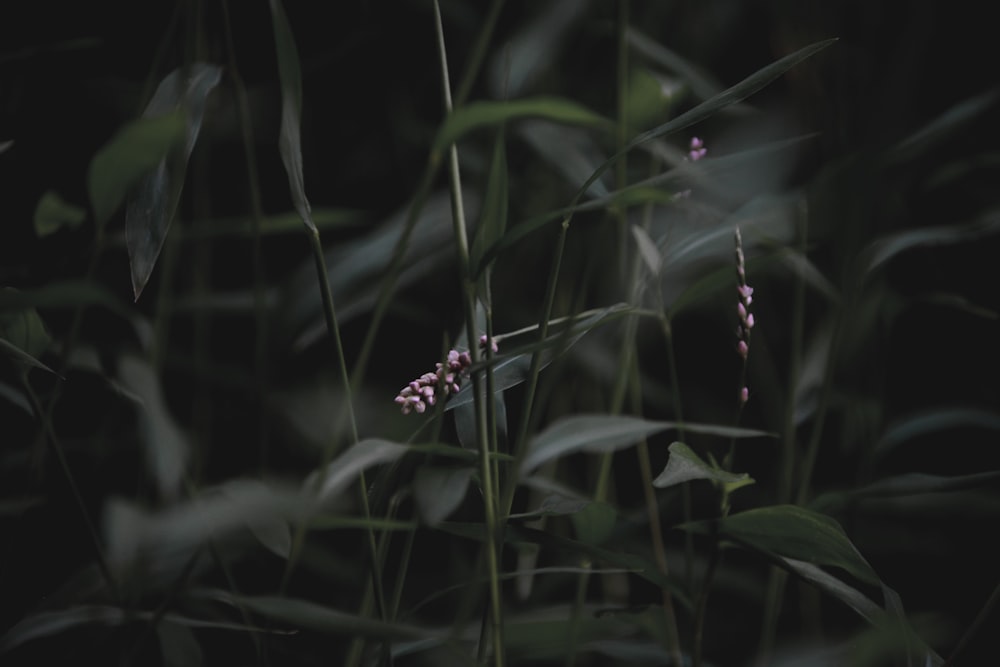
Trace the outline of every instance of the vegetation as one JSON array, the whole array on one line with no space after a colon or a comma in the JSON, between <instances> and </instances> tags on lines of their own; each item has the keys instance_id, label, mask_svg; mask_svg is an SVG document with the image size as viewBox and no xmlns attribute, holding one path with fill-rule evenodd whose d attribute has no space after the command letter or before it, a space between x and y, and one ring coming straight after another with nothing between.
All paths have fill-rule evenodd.
<instances>
[{"instance_id":1,"label":"vegetation","mask_svg":"<svg viewBox=\"0 0 1000 667\"><path fill-rule=\"evenodd\" d=\"M77 8L53 21L42 8L22 10L23 32L0 48L0 177L6 186L0 247L0 522L0 661L10 665L83 660L124 665L987 665L997 624L1000 407L997 297L986 270L1000 250L999 147L986 141L999 96L992 83L965 77L981 28L969 17L936 18L929 2L901 18L875 2L858 18L847 2L809 11L781 3L515 2L281 3L213 1L109 9Z\"/></svg>"}]
</instances>

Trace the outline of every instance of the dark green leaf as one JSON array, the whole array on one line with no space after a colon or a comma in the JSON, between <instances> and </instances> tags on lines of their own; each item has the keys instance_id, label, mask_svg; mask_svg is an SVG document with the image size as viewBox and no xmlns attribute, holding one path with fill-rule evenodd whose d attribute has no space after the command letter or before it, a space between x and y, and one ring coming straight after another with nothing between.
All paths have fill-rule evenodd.
<instances>
[{"instance_id":1,"label":"dark green leaf","mask_svg":"<svg viewBox=\"0 0 1000 667\"><path fill-rule=\"evenodd\" d=\"M196 143L201 126L208 95L221 79L221 67L196 62L188 69L174 71L162 80L142 116L147 119L165 118L180 113L185 126L183 150L163 155L154 169L142 175L129 197L126 213L126 239L131 270L134 296L138 299L152 272L180 200L188 160Z\"/></svg>"},{"instance_id":2,"label":"dark green leaf","mask_svg":"<svg viewBox=\"0 0 1000 667\"><path fill-rule=\"evenodd\" d=\"M611 128L610 121L578 104L569 100L555 97L538 97L507 101L487 101L471 103L452 112L439 130L434 142L434 150L443 151L449 146L471 131L481 128L500 125L524 118L542 118L557 122L576 125Z\"/></svg>"},{"instance_id":3,"label":"dark green leaf","mask_svg":"<svg viewBox=\"0 0 1000 667\"><path fill-rule=\"evenodd\" d=\"M282 105L281 128L279 139L279 148L288 177L291 194L294 207L307 227L314 232L318 231L311 217L311 207L305 195L301 140L302 83L298 52L292 32L280 0L271 0L270 4L276 47L282 95Z\"/></svg>"},{"instance_id":4,"label":"dark green leaf","mask_svg":"<svg viewBox=\"0 0 1000 667\"><path fill-rule=\"evenodd\" d=\"M980 428L1000 432L1000 415L993 411L962 407L950 407L931 410L906 417L890 425L876 445L874 451L879 456L883 456L913 438L944 430L967 427Z\"/></svg>"},{"instance_id":5,"label":"dark green leaf","mask_svg":"<svg viewBox=\"0 0 1000 667\"><path fill-rule=\"evenodd\" d=\"M472 468L459 468L424 465L417 469L414 479L414 495L421 518L430 526L435 526L448 517L461 503L465 497L471 479L476 470Z\"/></svg>"},{"instance_id":6,"label":"dark green leaf","mask_svg":"<svg viewBox=\"0 0 1000 667\"><path fill-rule=\"evenodd\" d=\"M578 511L569 515L578 540L583 543L596 546L602 546L613 533L617 518L617 512L613 506L604 502L589 503Z\"/></svg>"},{"instance_id":7,"label":"dark green leaf","mask_svg":"<svg viewBox=\"0 0 1000 667\"><path fill-rule=\"evenodd\" d=\"M504 133L501 127L495 142L485 196L481 212L481 221L477 228L470 250L470 265L473 275L480 275L483 269L480 265L484 251L503 236L506 229L508 209L508 172Z\"/></svg>"},{"instance_id":8,"label":"dark green leaf","mask_svg":"<svg viewBox=\"0 0 1000 667\"><path fill-rule=\"evenodd\" d=\"M141 118L123 127L92 159L88 171L88 190L97 226L103 227L122 203L131 189L147 174L157 168L170 153L183 143L186 132L186 121L183 113L176 112L153 118Z\"/></svg>"},{"instance_id":9,"label":"dark green leaf","mask_svg":"<svg viewBox=\"0 0 1000 667\"><path fill-rule=\"evenodd\" d=\"M731 515L717 522L705 521L681 525L683 529L710 535L716 529L719 536L774 557L792 558L816 565L839 567L860 581L880 586L879 578L854 546L837 521L828 516L795 505L779 505L759 508Z\"/></svg>"},{"instance_id":10,"label":"dark green leaf","mask_svg":"<svg viewBox=\"0 0 1000 667\"><path fill-rule=\"evenodd\" d=\"M903 474L883 479L861 488L845 492L829 493L818 497L809 504L812 509L828 513L837 512L852 503L869 498L907 496L958 491L995 485L1000 479L1000 471L992 471L960 476L943 476L914 473Z\"/></svg>"},{"instance_id":11,"label":"dark green leaf","mask_svg":"<svg viewBox=\"0 0 1000 667\"><path fill-rule=\"evenodd\" d=\"M37 204L34 215L34 225L36 233L39 237L44 237L52 234L64 227L73 229L81 225L86 218L86 212L83 208L67 203L55 192L50 190L44 193Z\"/></svg>"}]
</instances>

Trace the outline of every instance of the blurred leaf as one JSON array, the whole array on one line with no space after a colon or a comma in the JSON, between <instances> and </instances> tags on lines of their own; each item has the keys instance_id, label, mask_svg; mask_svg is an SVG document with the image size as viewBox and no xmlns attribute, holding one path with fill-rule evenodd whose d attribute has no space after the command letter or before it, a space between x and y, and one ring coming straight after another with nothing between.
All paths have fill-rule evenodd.
<instances>
[{"instance_id":1,"label":"blurred leaf","mask_svg":"<svg viewBox=\"0 0 1000 667\"><path fill-rule=\"evenodd\" d=\"M123 386L141 399L143 408L140 417L140 429L142 441L145 447L145 459L149 474L155 480L160 497L169 500L177 499L180 491L191 449L186 437L171 415L162 394L159 379L146 361L127 355L119 361L119 379Z\"/></svg>"},{"instance_id":2,"label":"blurred leaf","mask_svg":"<svg viewBox=\"0 0 1000 667\"><path fill-rule=\"evenodd\" d=\"M288 518L283 516L266 513L248 517L246 525L261 544L280 557L287 559L291 551L291 532ZM261 493L267 493L267 488L264 484L250 480L244 480L243 485L259 485ZM230 492L228 487L223 486L221 492L225 494ZM240 497L237 493L236 500Z\"/></svg>"},{"instance_id":3,"label":"blurred leaf","mask_svg":"<svg viewBox=\"0 0 1000 667\"><path fill-rule=\"evenodd\" d=\"M976 221L962 225L946 225L911 229L887 236L872 243L863 252L865 275L869 274L896 255L911 248L954 244L973 241L986 236L1000 232L1000 212L992 211Z\"/></svg>"},{"instance_id":4,"label":"blurred leaf","mask_svg":"<svg viewBox=\"0 0 1000 667\"><path fill-rule=\"evenodd\" d=\"M911 160L947 141L951 140L956 132L979 116L985 114L1000 98L1000 92L994 89L963 101L949 109L912 135L900 142L895 149L895 157L900 160Z\"/></svg>"},{"instance_id":5,"label":"blurred leaf","mask_svg":"<svg viewBox=\"0 0 1000 667\"><path fill-rule=\"evenodd\" d=\"M319 232L311 217L311 208L305 194L301 144L302 81L298 53L293 34L281 4L280 0L270 0L270 4L277 56L282 95L282 105L281 128L279 139L279 148L288 177L293 204L301 219L312 232Z\"/></svg>"},{"instance_id":6,"label":"blurred leaf","mask_svg":"<svg viewBox=\"0 0 1000 667\"><path fill-rule=\"evenodd\" d=\"M581 511L594 501L567 497L559 495L551 495L544 498L537 510L522 513L509 515L507 519L516 519L520 520L529 519L534 519L546 516L559 516L573 514Z\"/></svg>"},{"instance_id":7,"label":"blurred leaf","mask_svg":"<svg viewBox=\"0 0 1000 667\"><path fill-rule=\"evenodd\" d=\"M166 118L181 114L184 130L183 151L164 154L153 170L143 174L129 197L126 213L126 243L128 249L134 295L137 300L149 279L178 206L186 172L187 163L194 148L202 123L207 97L221 79L222 70L217 66L195 62L190 68L174 70L161 81L143 114L146 119Z\"/></svg>"},{"instance_id":8,"label":"blurred leaf","mask_svg":"<svg viewBox=\"0 0 1000 667\"><path fill-rule=\"evenodd\" d=\"M124 126L92 159L88 171L88 190L97 226L102 228L118 208L129 192L145 175L157 168L170 153L184 142L186 130L184 113L176 112L153 118L141 118Z\"/></svg>"},{"instance_id":9,"label":"blurred leaf","mask_svg":"<svg viewBox=\"0 0 1000 667\"><path fill-rule=\"evenodd\" d=\"M352 446L333 461L324 470L313 473L305 483L303 488L309 488L315 484L317 491L317 500L321 505L331 500L347 489L355 481L362 471L371 466L392 461L407 452L406 446L385 440L377 439L365 439Z\"/></svg>"},{"instance_id":10,"label":"blurred leaf","mask_svg":"<svg viewBox=\"0 0 1000 667\"><path fill-rule=\"evenodd\" d=\"M411 639L435 636L434 631L407 625L386 622L341 611L306 600L285 597L251 596L234 595L225 591L204 591L205 597L264 617L275 623L282 624L289 630L316 632L322 634L340 634L352 637L359 636L387 639Z\"/></svg>"},{"instance_id":11,"label":"blurred leaf","mask_svg":"<svg viewBox=\"0 0 1000 667\"><path fill-rule=\"evenodd\" d=\"M13 310L21 310L27 308L73 309L90 306L102 306L125 318L129 318L133 315L114 295L96 283L77 280L54 282L41 287L23 291L10 289L0 290L0 313Z\"/></svg>"},{"instance_id":12,"label":"blurred leaf","mask_svg":"<svg viewBox=\"0 0 1000 667\"><path fill-rule=\"evenodd\" d=\"M604 502L592 502L569 515L577 538L580 542L595 546L601 546L610 538L615 528L617 517L617 512L613 506Z\"/></svg>"},{"instance_id":13,"label":"blurred leaf","mask_svg":"<svg viewBox=\"0 0 1000 667\"><path fill-rule=\"evenodd\" d=\"M477 129L499 125L525 118L542 118L565 124L610 128L610 121L577 103L566 99L555 97L536 97L505 101L486 101L474 102L454 110L447 118L440 128L434 141L433 149L442 152L465 135Z\"/></svg>"},{"instance_id":14,"label":"blurred leaf","mask_svg":"<svg viewBox=\"0 0 1000 667\"><path fill-rule=\"evenodd\" d=\"M45 237L54 233L64 227L73 229L81 225L86 218L86 211L82 208L65 202L56 192L49 190L44 193L37 204L34 215L34 226L36 233L39 237Z\"/></svg>"},{"instance_id":15,"label":"blurred leaf","mask_svg":"<svg viewBox=\"0 0 1000 667\"><path fill-rule=\"evenodd\" d=\"M942 476L919 473L908 473L889 477L866 486L848 491L828 493L819 496L809 504L811 509L827 513L834 513L843 509L852 503L869 498L919 495L957 491L983 487L990 488L1000 481L1000 471L985 472L959 476Z\"/></svg>"},{"instance_id":16,"label":"blurred leaf","mask_svg":"<svg viewBox=\"0 0 1000 667\"><path fill-rule=\"evenodd\" d=\"M473 275L479 275L483 269L480 265L484 250L503 236L507 224L508 208L508 168L506 156L505 134L502 126L496 136L483 205L481 211L481 220L474 237L470 251L470 266Z\"/></svg>"},{"instance_id":17,"label":"blurred leaf","mask_svg":"<svg viewBox=\"0 0 1000 667\"><path fill-rule=\"evenodd\" d=\"M45 352L52 341L37 310L29 307L19 309L8 311L0 310L0 351L10 358L21 368L25 370L31 367L40 368L58 376L56 372L37 359ZM6 295L15 295L19 292L11 288L4 288L1 292Z\"/></svg>"},{"instance_id":18,"label":"blurred leaf","mask_svg":"<svg viewBox=\"0 0 1000 667\"><path fill-rule=\"evenodd\" d=\"M673 442L668 449L670 455L666 466L652 483L655 487L664 488L685 482L698 479L710 480L731 486L731 490L747 484L752 484L754 480L745 473L739 474L729 472L711 466L703 461L696 453L683 443L679 442Z\"/></svg>"},{"instance_id":19,"label":"blurred leaf","mask_svg":"<svg viewBox=\"0 0 1000 667\"><path fill-rule=\"evenodd\" d=\"M414 487L414 494L418 510L423 521L432 527L437 525L448 517L464 500L470 480L475 472L473 468L466 467L462 468L422 465L416 469L413 483Z\"/></svg>"},{"instance_id":20,"label":"blurred leaf","mask_svg":"<svg viewBox=\"0 0 1000 667\"><path fill-rule=\"evenodd\" d=\"M566 180L573 189L578 189L607 157L607 153L601 143L594 138L592 131L541 120L528 120L517 125L517 135L529 144L541 158ZM609 197L608 188L602 181L598 180L590 184L585 193L589 197L600 198Z\"/></svg>"},{"instance_id":21,"label":"blurred leaf","mask_svg":"<svg viewBox=\"0 0 1000 667\"><path fill-rule=\"evenodd\" d=\"M5 141L0 141L0 154L1 154L8 150L14 144L14 140L7 140Z\"/></svg>"},{"instance_id":22,"label":"blurred leaf","mask_svg":"<svg viewBox=\"0 0 1000 667\"><path fill-rule=\"evenodd\" d=\"M754 509L728 516L716 522L706 521L683 524L682 529L704 534L717 534L721 537L773 556L801 560L815 565L832 566L842 569L860 581L874 585L881 585L879 578L851 542L837 521L829 517L799 506L789 505L777 505Z\"/></svg>"},{"instance_id":23,"label":"blurred leaf","mask_svg":"<svg viewBox=\"0 0 1000 667\"><path fill-rule=\"evenodd\" d=\"M913 438L945 430L970 427L980 428L993 431L1000 431L1000 415L993 411L962 407L952 407L931 410L906 417L891 424L876 444L873 451L879 457L884 456L897 447Z\"/></svg>"},{"instance_id":24,"label":"blurred leaf","mask_svg":"<svg viewBox=\"0 0 1000 667\"><path fill-rule=\"evenodd\" d=\"M631 231L636 242L640 255L650 272L654 276L658 276L662 265L662 258L658 248L645 229L638 225L631 225Z\"/></svg>"},{"instance_id":25,"label":"blurred leaf","mask_svg":"<svg viewBox=\"0 0 1000 667\"><path fill-rule=\"evenodd\" d=\"M643 56L681 77L698 99L709 99L723 90L722 84L690 62L639 31L635 27L631 26L626 29L626 38L630 46Z\"/></svg>"},{"instance_id":26,"label":"blurred leaf","mask_svg":"<svg viewBox=\"0 0 1000 667\"><path fill-rule=\"evenodd\" d=\"M197 667L203 663L203 654L200 646L194 634L190 628L180 624L163 621L156 625L156 630L165 667Z\"/></svg>"},{"instance_id":27,"label":"blurred leaf","mask_svg":"<svg viewBox=\"0 0 1000 667\"><path fill-rule=\"evenodd\" d=\"M526 474L546 461L577 452L610 452L630 446L642 439L664 430L682 428L687 432L730 438L744 438L768 436L767 432L717 425L663 421L651 421L636 417L615 415L575 415L560 419L534 438L529 445L521 466L521 474Z\"/></svg>"},{"instance_id":28,"label":"blurred leaf","mask_svg":"<svg viewBox=\"0 0 1000 667\"><path fill-rule=\"evenodd\" d=\"M31 367L39 368L59 377L58 373L37 359L0 336L0 351L6 356L26 370Z\"/></svg>"},{"instance_id":29,"label":"blurred leaf","mask_svg":"<svg viewBox=\"0 0 1000 667\"><path fill-rule=\"evenodd\" d=\"M861 592L826 572L814 564L792 558L782 557L778 561L783 563L786 569L807 581L814 584L821 590L849 606L869 622L876 622L884 613L882 607Z\"/></svg>"},{"instance_id":30,"label":"blurred leaf","mask_svg":"<svg viewBox=\"0 0 1000 667\"><path fill-rule=\"evenodd\" d=\"M454 413L456 432L459 443L464 449L476 450L476 420L474 402L470 400L456 406ZM500 447L504 447L507 440L508 427L506 405L503 390L498 388L493 398L497 432L497 441ZM470 380L466 386L473 385ZM485 391L486 385L485 380L483 386Z\"/></svg>"},{"instance_id":31,"label":"blurred leaf","mask_svg":"<svg viewBox=\"0 0 1000 667\"><path fill-rule=\"evenodd\" d=\"M302 219L296 211L289 212L262 216L257 227L249 216L243 216L228 218L217 218L193 221L190 226L182 231L185 239L200 239L220 237L252 238L258 233L262 236L296 233L302 233ZM311 210L311 218L319 231L360 227L365 221L364 212L353 209L322 207Z\"/></svg>"}]
</instances>

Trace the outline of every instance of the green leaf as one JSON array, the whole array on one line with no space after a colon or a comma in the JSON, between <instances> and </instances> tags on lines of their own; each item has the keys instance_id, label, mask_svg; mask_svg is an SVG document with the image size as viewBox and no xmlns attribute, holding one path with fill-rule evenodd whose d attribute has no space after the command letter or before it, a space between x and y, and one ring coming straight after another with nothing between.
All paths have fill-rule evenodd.
<instances>
[{"instance_id":1,"label":"green leaf","mask_svg":"<svg viewBox=\"0 0 1000 667\"><path fill-rule=\"evenodd\" d=\"M45 353L51 342L51 339L37 310L31 307L24 307L7 311L0 309L0 350L23 368L36 367L55 374L57 373L36 358ZM20 295L19 291L12 288L5 288L0 293L13 297Z\"/></svg>"},{"instance_id":2,"label":"green leaf","mask_svg":"<svg viewBox=\"0 0 1000 667\"><path fill-rule=\"evenodd\" d=\"M911 229L887 236L869 245L863 252L865 273L869 274L893 257L906 250L916 247L947 245L971 241L1000 232L1000 212L992 211L975 221L961 226L955 224Z\"/></svg>"},{"instance_id":3,"label":"green leaf","mask_svg":"<svg viewBox=\"0 0 1000 667\"><path fill-rule=\"evenodd\" d=\"M522 462L521 473L525 474L549 460L578 452L610 452L630 446L651 435L665 430L682 428L688 432L730 438L744 438L768 436L767 432L717 425L663 421L651 421L636 417L612 415L573 415L559 420L537 436L530 442L527 453Z\"/></svg>"},{"instance_id":4,"label":"green leaf","mask_svg":"<svg viewBox=\"0 0 1000 667\"><path fill-rule=\"evenodd\" d=\"M636 242L640 255L650 272L654 276L658 276L662 267L662 257L658 248L645 229L638 225L631 225L631 231Z\"/></svg>"},{"instance_id":5,"label":"green leaf","mask_svg":"<svg viewBox=\"0 0 1000 667\"><path fill-rule=\"evenodd\" d=\"M148 173L157 168L168 155L183 142L186 131L186 121L183 113L176 112L153 118L141 118L124 126L92 159L88 171L88 191L97 226L102 228L123 202L131 189Z\"/></svg>"},{"instance_id":6,"label":"green leaf","mask_svg":"<svg viewBox=\"0 0 1000 667\"><path fill-rule=\"evenodd\" d=\"M670 455L666 466L652 483L655 487L664 488L697 479L705 479L729 485L730 490L755 482L746 473L738 474L725 471L711 466L705 462L692 450L686 445L680 442L673 442L668 449Z\"/></svg>"},{"instance_id":7,"label":"green leaf","mask_svg":"<svg viewBox=\"0 0 1000 667\"><path fill-rule=\"evenodd\" d=\"M833 513L843 509L856 502L870 498L877 498L921 495L935 493L944 493L991 486L1000 481L1000 471L990 471L960 476L942 476L919 473L910 473L898 475L883 479L866 486L848 491L823 494L810 502L810 508L825 513Z\"/></svg>"},{"instance_id":8,"label":"green leaf","mask_svg":"<svg viewBox=\"0 0 1000 667\"><path fill-rule=\"evenodd\" d=\"M535 97L508 101L485 101L470 103L453 111L448 117L439 130L433 145L434 150L442 152L465 135L474 130L486 127L500 125L520 119L529 118L540 118L567 124L611 129L610 121L577 103L559 97Z\"/></svg>"},{"instance_id":9,"label":"green leaf","mask_svg":"<svg viewBox=\"0 0 1000 667\"><path fill-rule=\"evenodd\" d=\"M407 450L407 446L380 439L365 439L352 446L333 461L323 470L312 474L303 487L309 488L316 484L318 502L322 505L337 496L348 488L364 470L371 466L392 461L404 454Z\"/></svg>"},{"instance_id":10,"label":"green leaf","mask_svg":"<svg viewBox=\"0 0 1000 667\"><path fill-rule=\"evenodd\" d=\"M974 427L1000 432L1000 417L993 411L962 407L949 407L925 411L908 416L890 425L876 444L874 452L877 457L881 458L902 444L913 438L948 429Z\"/></svg>"},{"instance_id":11,"label":"green leaf","mask_svg":"<svg viewBox=\"0 0 1000 667\"><path fill-rule=\"evenodd\" d=\"M271 0L270 5L276 48L282 96L282 110L279 149L288 176L293 205L303 221L312 232L319 232L311 216L311 207L305 195L301 140L302 82L298 53L293 34L281 4L280 0Z\"/></svg>"},{"instance_id":12,"label":"green leaf","mask_svg":"<svg viewBox=\"0 0 1000 667\"><path fill-rule=\"evenodd\" d=\"M506 228L508 215L508 168L507 164L504 132L502 128L497 132L483 206L481 210L480 223L477 228L470 250L470 266L473 275L480 275L484 268L480 266L484 251L503 236Z\"/></svg>"},{"instance_id":13,"label":"green leaf","mask_svg":"<svg viewBox=\"0 0 1000 667\"><path fill-rule=\"evenodd\" d=\"M580 542L595 546L601 546L609 539L615 528L617 517L617 512L613 506L605 502L592 502L583 507L579 511L569 514L577 538Z\"/></svg>"},{"instance_id":14,"label":"green leaf","mask_svg":"<svg viewBox=\"0 0 1000 667\"><path fill-rule=\"evenodd\" d=\"M838 567L862 582L880 586L880 580L866 560L862 557L836 520L803 507L791 505L777 505L750 510L726 517L714 524L710 521L683 524L680 528L709 535L715 530L719 536L774 557L792 558L816 565Z\"/></svg>"},{"instance_id":15,"label":"green leaf","mask_svg":"<svg viewBox=\"0 0 1000 667\"><path fill-rule=\"evenodd\" d=\"M56 192L49 190L44 193L37 204L34 215L34 225L36 233L39 237L46 237L56 232L63 227L74 229L80 226L86 218L86 211L82 208L65 202Z\"/></svg>"},{"instance_id":16,"label":"green leaf","mask_svg":"<svg viewBox=\"0 0 1000 667\"><path fill-rule=\"evenodd\" d=\"M346 635L350 637L361 636L385 639L414 639L435 636L432 630L406 625L386 622L341 611L306 600L286 597L256 596L240 596L219 590L205 592L206 597L264 617L275 623L284 625L289 630L309 631L324 634Z\"/></svg>"},{"instance_id":17,"label":"green leaf","mask_svg":"<svg viewBox=\"0 0 1000 667\"><path fill-rule=\"evenodd\" d=\"M461 503L465 497L471 478L475 472L474 468L465 467L461 468L424 465L417 468L414 478L414 495L421 518L430 526L435 526L446 519Z\"/></svg>"},{"instance_id":18,"label":"green leaf","mask_svg":"<svg viewBox=\"0 0 1000 667\"><path fill-rule=\"evenodd\" d=\"M188 160L196 143L201 126L207 97L221 79L221 67L196 62L189 69L173 71L161 81L143 114L144 118L153 119L181 113L185 127L183 150L164 155L154 169L143 175L130 195L126 212L126 241L130 263L134 297L138 299L151 274L177 209L183 186Z\"/></svg>"}]
</instances>

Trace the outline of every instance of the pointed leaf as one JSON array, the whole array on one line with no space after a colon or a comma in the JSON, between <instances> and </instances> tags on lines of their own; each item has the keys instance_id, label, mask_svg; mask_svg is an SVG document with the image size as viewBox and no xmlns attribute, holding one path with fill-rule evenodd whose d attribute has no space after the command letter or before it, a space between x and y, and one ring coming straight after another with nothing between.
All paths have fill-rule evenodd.
<instances>
[{"instance_id":1,"label":"pointed leaf","mask_svg":"<svg viewBox=\"0 0 1000 667\"><path fill-rule=\"evenodd\" d=\"M908 496L935 493L943 493L990 486L1000 482L1000 471L985 472L959 476L943 476L918 473L907 473L883 479L861 488L843 492L823 494L810 502L810 508L825 513L834 513L846 507L851 503L870 498Z\"/></svg>"},{"instance_id":2,"label":"pointed leaf","mask_svg":"<svg viewBox=\"0 0 1000 667\"><path fill-rule=\"evenodd\" d=\"M88 171L88 191L96 223L100 227L104 226L122 203L128 193L144 175L157 168L168 155L183 142L186 129L183 113L176 112L153 118L141 118L123 127L92 159Z\"/></svg>"},{"instance_id":3,"label":"pointed leaf","mask_svg":"<svg viewBox=\"0 0 1000 667\"><path fill-rule=\"evenodd\" d=\"M993 234L1000 233L1000 212L993 211L974 222L962 225L946 225L909 229L878 240L867 247L863 254L867 259L864 272L870 273L899 253L914 247L945 245L971 241Z\"/></svg>"},{"instance_id":4,"label":"pointed leaf","mask_svg":"<svg viewBox=\"0 0 1000 667\"><path fill-rule=\"evenodd\" d=\"M668 449L670 455L666 467L652 483L655 487L664 488L696 479L706 479L729 485L743 485L754 482L746 473L739 474L733 473L712 467L701 459L697 454L686 445L680 442L673 442Z\"/></svg>"},{"instance_id":5,"label":"pointed leaf","mask_svg":"<svg viewBox=\"0 0 1000 667\"><path fill-rule=\"evenodd\" d=\"M481 221L477 228L470 251L470 266L473 275L479 275L481 271L480 263L484 251L503 236L507 224L508 204L508 171L504 133L502 127L496 137L484 201L481 211Z\"/></svg>"},{"instance_id":6,"label":"pointed leaf","mask_svg":"<svg viewBox=\"0 0 1000 667\"><path fill-rule=\"evenodd\" d=\"M301 139L302 85L298 53L293 34L281 4L280 0L271 0L270 5L277 55L282 95L282 112L279 148L288 177L293 204L301 219L312 232L319 232L311 217L311 207L305 195Z\"/></svg>"},{"instance_id":7,"label":"pointed leaf","mask_svg":"<svg viewBox=\"0 0 1000 667\"><path fill-rule=\"evenodd\" d=\"M551 459L582 451L589 452L609 452L628 447L649 436L664 430L682 428L688 432L730 438L746 438L768 436L767 432L717 425L660 421L651 421L636 417L612 415L574 415L557 421L531 441L521 466L521 473L525 474Z\"/></svg>"},{"instance_id":8,"label":"pointed leaf","mask_svg":"<svg viewBox=\"0 0 1000 667\"><path fill-rule=\"evenodd\" d=\"M536 97L505 101L485 101L471 103L457 109L450 114L439 130L434 142L434 150L442 151L465 135L476 129L503 124L525 118L542 118L557 122L582 126L612 128L610 121L577 103L563 98L553 97Z\"/></svg>"},{"instance_id":9,"label":"pointed leaf","mask_svg":"<svg viewBox=\"0 0 1000 667\"><path fill-rule=\"evenodd\" d=\"M221 80L221 67L197 62L186 71L176 70L162 80L142 116L147 119L166 118L180 113L185 127L183 149L163 156L154 169L143 175L129 198L126 214L126 239L131 270L134 296L138 298L149 279L178 206L189 158L196 143L201 126L208 95Z\"/></svg>"},{"instance_id":10,"label":"pointed leaf","mask_svg":"<svg viewBox=\"0 0 1000 667\"><path fill-rule=\"evenodd\" d=\"M860 581L874 585L881 585L880 580L866 560L862 557L836 520L802 507L791 505L779 505L759 508L731 515L718 521L715 527L719 536L773 556L792 558L817 565L837 567L847 572ZM703 533L711 533L713 529L711 521L682 524L683 529Z\"/></svg>"},{"instance_id":11,"label":"pointed leaf","mask_svg":"<svg viewBox=\"0 0 1000 667\"><path fill-rule=\"evenodd\" d=\"M414 479L414 495L421 518L430 526L435 526L447 518L464 500L471 479L476 470L472 468L458 468L423 465L417 469Z\"/></svg>"},{"instance_id":12,"label":"pointed leaf","mask_svg":"<svg viewBox=\"0 0 1000 667\"><path fill-rule=\"evenodd\" d=\"M655 276L659 275L662 264L662 257L658 248L645 229L638 225L631 225L631 231L635 240L641 257L652 275Z\"/></svg>"},{"instance_id":13,"label":"pointed leaf","mask_svg":"<svg viewBox=\"0 0 1000 667\"><path fill-rule=\"evenodd\" d=\"M948 429L967 427L974 427L1000 432L1000 415L993 411L962 407L950 407L921 412L892 423L880 439L873 450L880 457L885 455L895 448L913 438Z\"/></svg>"}]
</instances>

